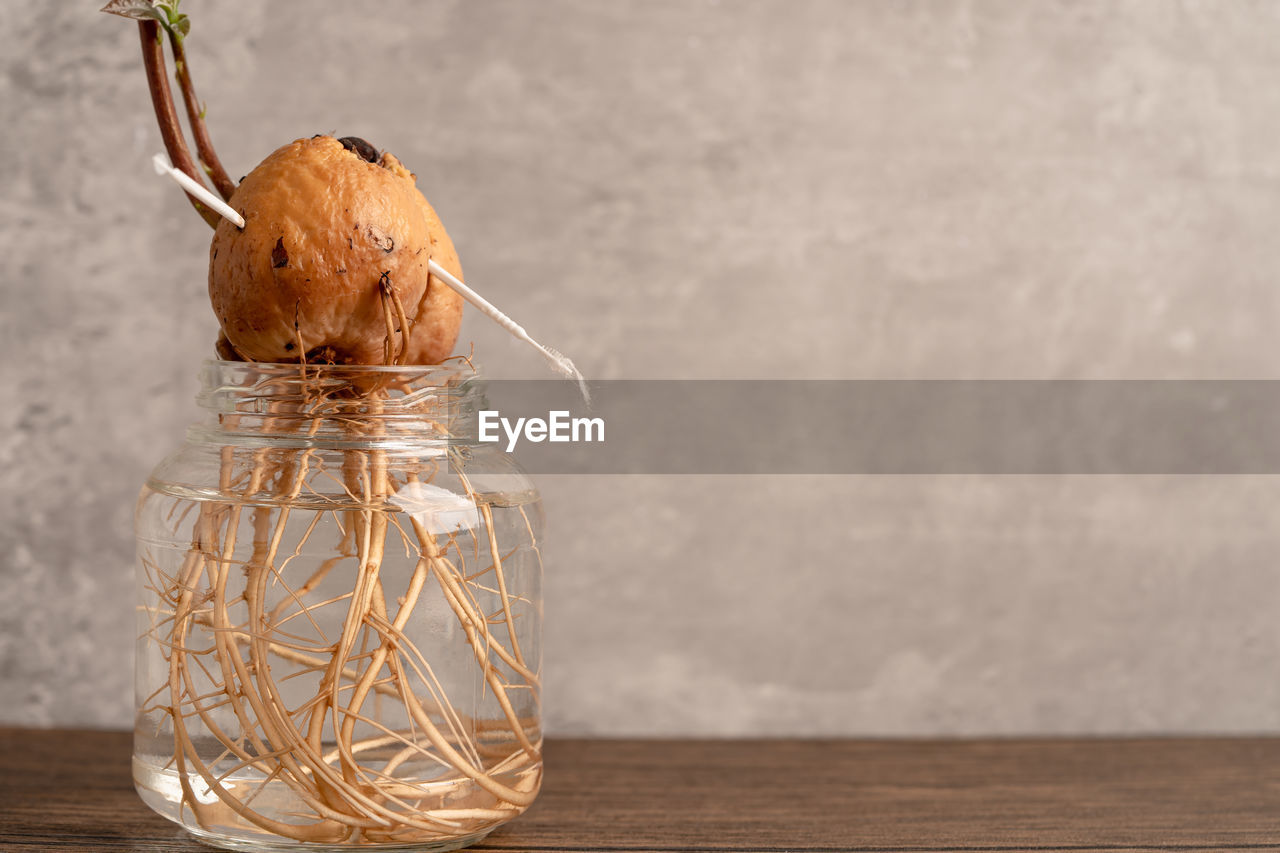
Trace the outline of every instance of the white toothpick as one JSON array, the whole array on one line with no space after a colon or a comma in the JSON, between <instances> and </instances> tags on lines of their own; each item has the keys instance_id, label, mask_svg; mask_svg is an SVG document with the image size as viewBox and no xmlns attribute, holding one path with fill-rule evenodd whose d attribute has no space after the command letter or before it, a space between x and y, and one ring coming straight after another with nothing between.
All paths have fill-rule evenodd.
<instances>
[{"instance_id":1,"label":"white toothpick","mask_svg":"<svg viewBox=\"0 0 1280 853\"><path fill-rule=\"evenodd\" d=\"M193 195L206 205L240 228L244 227L245 221L237 212L204 186L183 172L173 167L167 157L162 154L157 154L152 157L155 170L158 175L167 175L173 179L188 192Z\"/></svg>"},{"instance_id":2,"label":"white toothpick","mask_svg":"<svg viewBox=\"0 0 1280 853\"><path fill-rule=\"evenodd\" d=\"M576 381L584 400L590 403L590 395L584 377L568 357L556 350L541 344L531 337L526 330L453 275L434 260L428 260L428 267L431 273L442 279L445 283L512 335L536 348L557 372Z\"/></svg>"},{"instance_id":3,"label":"white toothpick","mask_svg":"<svg viewBox=\"0 0 1280 853\"><path fill-rule=\"evenodd\" d=\"M541 344L531 337L525 329L453 275L434 260L428 260L429 270L495 322L515 337L527 343L539 351L557 372L576 381L584 400L590 404L590 395L584 377L568 357L554 349ZM157 175L168 175L186 190L238 227L243 228L246 222L238 213L201 184L173 167L165 155L157 154L152 158Z\"/></svg>"}]
</instances>

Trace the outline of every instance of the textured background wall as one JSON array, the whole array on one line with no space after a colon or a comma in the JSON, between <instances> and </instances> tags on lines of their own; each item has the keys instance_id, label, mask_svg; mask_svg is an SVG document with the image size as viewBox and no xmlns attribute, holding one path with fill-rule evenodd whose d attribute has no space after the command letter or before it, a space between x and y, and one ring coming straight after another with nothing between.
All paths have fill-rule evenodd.
<instances>
[{"instance_id":1,"label":"textured background wall","mask_svg":"<svg viewBox=\"0 0 1280 853\"><path fill-rule=\"evenodd\" d=\"M457 242L469 279L595 377L1096 378L1275 378L1280 312L1280 2L795 2L788 0L597 2L288 2L219 4L187 0L196 27L188 50L224 161L239 176L280 143L321 131L363 135L409 162ZM909 733L1277 730L1279 726L1280 482L1266 477L548 478L547 716L555 733ZM195 373L216 332L204 285L207 233L173 187L151 176L147 156L159 149L131 25L96 13L97 2L0 2L0 294L0 723L124 725L131 721L132 505L138 484L194 414ZM540 374L536 361L493 327L471 317L462 334L495 375ZM680 412L662 412L678 442Z\"/></svg>"}]
</instances>

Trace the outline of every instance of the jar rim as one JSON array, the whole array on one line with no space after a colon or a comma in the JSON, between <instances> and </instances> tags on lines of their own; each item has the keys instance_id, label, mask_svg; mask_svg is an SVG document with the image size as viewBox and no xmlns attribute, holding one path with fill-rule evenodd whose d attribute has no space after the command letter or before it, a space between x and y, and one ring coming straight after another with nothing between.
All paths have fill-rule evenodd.
<instances>
[{"instance_id":1,"label":"jar rim","mask_svg":"<svg viewBox=\"0 0 1280 853\"><path fill-rule=\"evenodd\" d=\"M464 359L436 365L308 365L206 359L201 373L202 387L196 400L226 430L222 416L233 415L239 427L257 431L269 422L276 431L291 432L285 425L330 420L335 431L349 433L354 423L400 423L405 431L417 432L424 428L439 433L443 421L456 427L473 416L474 408L483 401L485 383L474 364Z\"/></svg>"},{"instance_id":2,"label":"jar rim","mask_svg":"<svg viewBox=\"0 0 1280 853\"><path fill-rule=\"evenodd\" d=\"M358 364L238 361L215 358L205 358L201 365L206 369L229 370L244 369L266 374L300 377L304 369L307 376L348 373L370 375L405 373L424 374L438 373L442 376L461 379L478 378L483 373L481 368L471 357L455 356L438 363L422 365L418 364L389 365L383 364Z\"/></svg>"}]
</instances>

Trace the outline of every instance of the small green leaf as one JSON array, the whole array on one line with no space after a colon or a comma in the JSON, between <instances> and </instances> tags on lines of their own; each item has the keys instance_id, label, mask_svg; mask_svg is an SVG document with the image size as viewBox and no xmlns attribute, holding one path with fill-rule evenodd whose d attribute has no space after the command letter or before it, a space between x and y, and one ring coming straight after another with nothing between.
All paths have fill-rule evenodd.
<instances>
[{"instance_id":1,"label":"small green leaf","mask_svg":"<svg viewBox=\"0 0 1280 853\"><path fill-rule=\"evenodd\" d=\"M160 0L112 0L100 10L103 12L137 20L153 19L167 25L168 17L166 12L160 8L161 4Z\"/></svg>"},{"instance_id":2,"label":"small green leaf","mask_svg":"<svg viewBox=\"0 0 1280 853\"><path fill-rule=\"evenodd\" d=\"M188 16L177 11L179 0L111 0L101 11L137 20L154 20L160 23L164 29L180 39L184 38L190 31L190 21Z\"/></svg>"}]
</instances>

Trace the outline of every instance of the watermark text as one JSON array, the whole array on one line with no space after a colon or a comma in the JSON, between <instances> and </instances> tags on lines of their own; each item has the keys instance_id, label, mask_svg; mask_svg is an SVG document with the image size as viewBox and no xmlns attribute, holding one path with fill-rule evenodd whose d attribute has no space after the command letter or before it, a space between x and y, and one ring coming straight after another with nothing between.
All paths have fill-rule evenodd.
<instances>
[{"instance_id":1,"label":"watermark text","mask_svg":"<svg viewBox=\"0 0 1280 853\"><path fill-rule=\"evenodd\" d=\"M511 453L522 438L533 443L550 442L554 443L605 442L605 423L603 418L573 417L568 410L552 410L546 419L535 417L510 419L503 417L497 410L480 410L478 439L483 443L500 443L502 439L499 429L506 439L505 451Z\"/></svg>"}]
</instances>

